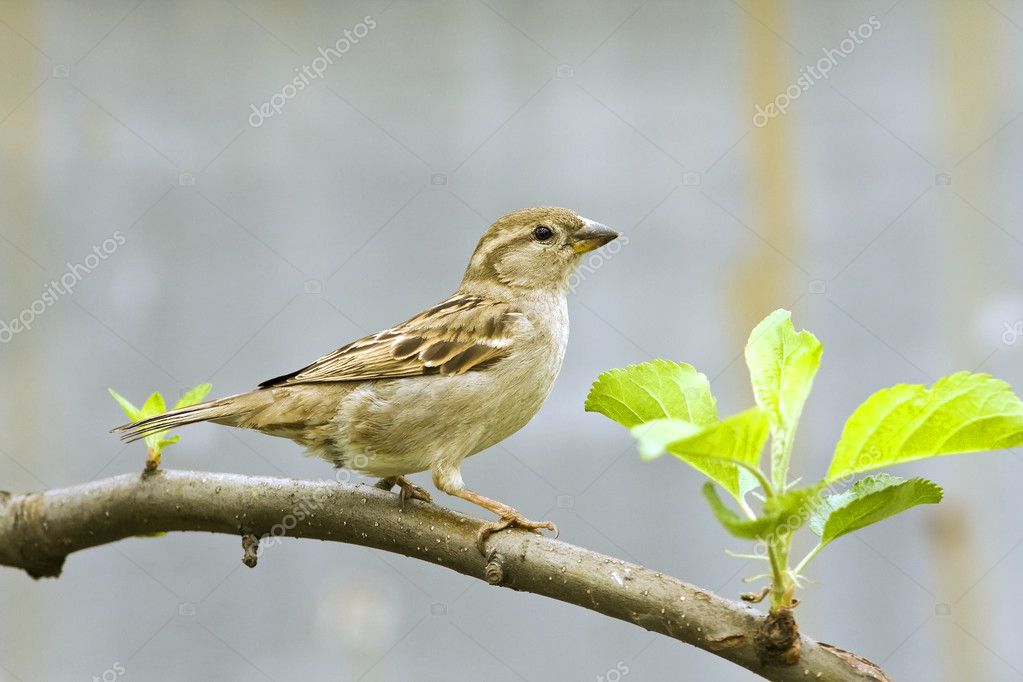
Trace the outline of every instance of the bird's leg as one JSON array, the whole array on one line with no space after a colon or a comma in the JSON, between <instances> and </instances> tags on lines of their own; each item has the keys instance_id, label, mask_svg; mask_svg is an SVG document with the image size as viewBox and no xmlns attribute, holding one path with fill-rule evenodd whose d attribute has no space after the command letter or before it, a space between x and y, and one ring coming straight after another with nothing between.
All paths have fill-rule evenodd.
<instances>
[{"instance_id":1,"label":"bird's leg","mask_svg":"<svg viewBox=\"0 0 1023 682\"><path fill-rule=\"evenodd\" d=\"M465 487L458 466L445 463L432 469L433 484L439 489L453 496L461 498L486 509L500 516L499 520L486 524L477 532L476 541L477 547L482 554L486 555L485 542L491 534L512 526L540 534L540 528L552 530L557 538L558 531L554 523L549 521L534 522L524 517L514 508L481 495Z\"/></svg>"},{"instance_id":2,"label":"bird's leg","mask_svg":"<svg viewBox=\"0 0 1023 682\"><path fill-rule=\"evenodd\" d=\"M403 476L398 476L381 479L375 486L384 490L391 490L395 485L399 486L399 499L401 504L401 508L404 509L405 501L409 499L418 499L428 503L432 501L431 495L423 488L414 484Z\"/></svg>"},{"instance_id":3,"label":"bird's leg","mask_svg":"<svg viewBox=\"0 0 1023 682\"><path fill-rule=\"evenodd\" d=\"M498 520L484 525L478 532L476 538L476 544L481 553L486 554L484 546L486 541L491 534L512 526L517 527L539 534L541 528L551 530L557 537L558 532L555 524L550 521L535 522L526 518L514 508L481 495L466 488L451 493L457 497L466 500L491 511L502 518Z\"/></svg>"}]
</instances>

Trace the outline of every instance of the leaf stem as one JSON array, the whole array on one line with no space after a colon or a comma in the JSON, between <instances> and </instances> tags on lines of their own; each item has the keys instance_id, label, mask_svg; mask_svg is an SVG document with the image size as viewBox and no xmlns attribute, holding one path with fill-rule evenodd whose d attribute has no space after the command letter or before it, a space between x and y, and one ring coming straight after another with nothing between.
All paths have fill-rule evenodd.
<instances>
[{"instance_id":1,"label":"leaf stem","mask_svg":"<svg viewBox=\"0 0 1023 682\"><path fill-rule=\"evenodd\" d=\"M797 575L799 575L810 561L823 549L825 545L819 542L797 565L792 571Z\"/></svg>"},{"instance_id":2,"label":"leaf stem","mask_svg":"<svg viewBox=\"0 0 1023 682\"><path fill-rule=\"evenodd\" d=\"M774 540L773 541L768 544L768 552L773 576L771 593L772 609L788 605L784 603L784 596L786 592L785 569L785 560L779 554L779 548Z\"/></svg>"},{"instance_id":3,"label":"leaf stem","mask_svg":"<svg viewBox=\"0 0 1023 682\"><path fill-rule=\"evenodd\" d=\"M773 436L780 445L778 456L773 452L771 458L771 473L774 486L783 493L788 487L787 476L794 443L794 434L799 421L797 417L788 429Z\"/></svg>"}]
</instances>

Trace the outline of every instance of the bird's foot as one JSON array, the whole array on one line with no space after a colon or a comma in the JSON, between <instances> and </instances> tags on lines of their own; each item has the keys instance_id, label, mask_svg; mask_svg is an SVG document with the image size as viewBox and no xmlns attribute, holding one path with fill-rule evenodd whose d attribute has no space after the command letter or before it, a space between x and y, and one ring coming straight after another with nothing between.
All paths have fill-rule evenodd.
<instances>
[{"instance_id":1,"label":"bird's foot","mask_svg":"<svg viewBox=\"0 0 1023 682\"><path fill-rule=\"evenodd\" d=\"M416 499L428 503L432 503L432 498L430 494L426 489L414 484L403 477L398 477L397 485L400 487L399 496L402 502L408 499Z\"/></svg>"},{"instance_id":2,"label":"bird's foot","mask_svg":"<svg viewBox=\"0 0 1023 682\"><path fill-rule=\"evenodd\" d=\"M405 502L409 499L417 499L428 503L432 502L432 498L429 492L423 488L414 484L403 476L388 478L383 479L376 484L376 487L386 490L391 490L395 485L399 486L399 498L402 510L404 510Z\"/></svg>"},{"instance_id":3,"label":"bird's foot","mask_svg":"<svg viewBox=\"0 0 1023 682\"><path fill-rule=\"evenodd\" d=\"M559 535L558 530L554 523L550 521L542 521L538 522L529 520L517 512L513 512L492 523L486 524L477 532L476 542L478 550L486 556L485 546L486 540L494 533L510 527L517 527L541 535L540 529L546 529L554 532L556 539Z\"/></svg>"}]
</instances>

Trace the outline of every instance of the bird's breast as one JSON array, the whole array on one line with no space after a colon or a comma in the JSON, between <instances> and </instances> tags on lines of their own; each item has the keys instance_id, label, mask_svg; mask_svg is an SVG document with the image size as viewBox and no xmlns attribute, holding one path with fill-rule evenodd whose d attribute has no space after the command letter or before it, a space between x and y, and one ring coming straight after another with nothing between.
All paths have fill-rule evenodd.
<instances>
[{"instance_id":1,"label":"bird's breast","mask_svg":"<svg viewBox=\"0 0 1023 682\"><path fill-rule=\"evenodd\" d=\"M365 454L371 459L364 471L383 476L426 470L438 459L457 460L479 452L505 439L528 423L546 399L560 370L568 339L567 305L556 305L522 311L530 323L512 343L507 356L483 369L458 375L436 375L367 383L345 400L338 415L344 449Z\"/></svg>"},{"instance_id":2,"label":"bird's breast","mask_svg":"<svg viewBox=\"0 0 1023 682\"><path fill-rule=\"evenodd\" d=\"M567 346L569 330L567 306L563 299L536 311L528 311L527 316L533 324L529 337L517 341L513 353L492 368L494 374L490 377L485 422L489 427L469 454L473 454L497 443L519 430L532 419L548 396L560 371Z\"/></svg>"}]
</instances>

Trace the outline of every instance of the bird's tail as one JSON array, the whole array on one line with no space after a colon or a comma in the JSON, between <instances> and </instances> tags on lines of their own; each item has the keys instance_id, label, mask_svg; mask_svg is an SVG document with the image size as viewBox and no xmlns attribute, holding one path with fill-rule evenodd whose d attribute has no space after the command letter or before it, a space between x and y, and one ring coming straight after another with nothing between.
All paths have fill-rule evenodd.
<instances>
[{"instance_id":1,"label":"bird's tail","mask_svg":"<svg viewBox=\"0 0 1023 682\"><path fill-rule=\"evenodd\" d=\"M251 412L257 401L252 400L255 392L251 392L227 397L167 412L150 418L116 427L112 431L120 434L121 441L128 443L133 442L162 431L198 422L211 421L228 425L235 425Z\"/></svg>"}]
</instances>

